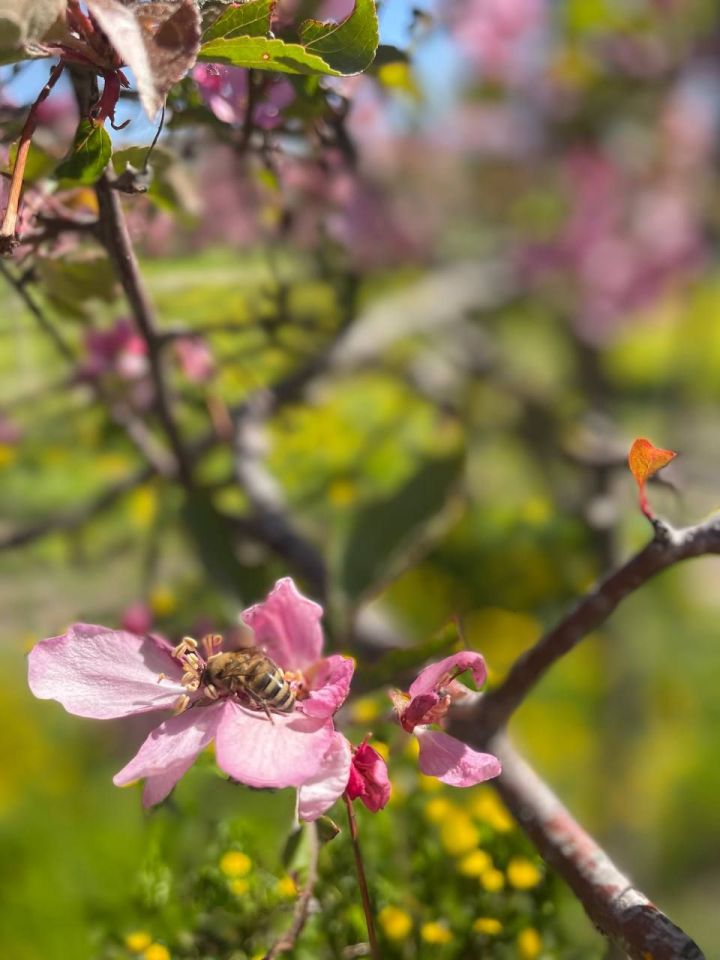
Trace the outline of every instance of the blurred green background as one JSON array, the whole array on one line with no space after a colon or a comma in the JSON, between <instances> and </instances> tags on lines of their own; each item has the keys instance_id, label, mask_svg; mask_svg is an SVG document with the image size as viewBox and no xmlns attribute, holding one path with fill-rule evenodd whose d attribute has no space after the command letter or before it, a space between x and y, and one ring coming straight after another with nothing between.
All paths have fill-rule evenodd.
<instances>
[{"instance_id":1,"label":"blurred green background","mask_svg":"<svg viewBox=\"0 0 720 960\"><path fill-rule=\"evenodd\" d=\"M625 459L631 440L642 435L680 454L648 491L656 512L677 524L699 521L720 505L720 269L718 263L718 11L701 0L560 2L515 0L502 15L486 0L465 0L412 12L405 2L382 9L384 60L369 76L337 88L352 101L347 132L356 152L347 168L305 167L296 126L248 157L238 147L238 127L219 122L188 78L175 92L152 191L126 203L161 332L188 328L210 352L212 371L193 376L174 355L167 360L172 398L183 435L196 446L199 493L188 503L179 484L149 472L110 408L129 410L162 438L143 398L144 378L112 367L88 379L89 331L114 331L127 310L91 241L34 255L25 279L45 326L3 278L0 332L0 736L3 746L0 785L0 944L9 960L227 960L256 960L287 924L308 864L306 842L287 852L293 804L291 793L261 794L226 782L206 754L160 810L142 813L139 788L116 789L110 780L143 740L150 720L99 723L67 716L58 704L34 701L27 690L25 655L34 643L79 619L115 627L139 615L169 637L233 628L242 607L262 598L277 577L292 574L309 595L320 588L249 530L254 504L239 483L225 427L228 410L282 383L257 456L275 501L328 564L327 647L356 655L359 693L340 721L356 740L371 730L390 758L395 794L385 813L358 815L387 958L614 958L562 883L544 868L489 787L454 792L418 776L412 750L389 718L388 685L406 686L419 664L462 643L450 622L459 617L464 642L486 656L491 683L603 573L649 539ZM718 690L718 559L705 557L670 570L625 601L606 625L557 665L515 714L510 731L528 758L639 887L711 955L720 938ZM365 937L345 831L321 850L316 901L296 958L336 958ZM293 120L312 125L337 95L298 80ZM52 167L68 145L50 128L36 150ZM38 77L33 68L6 88L22 107ZM96 211L92 190L60 195L69 210ZM17 134L20 109L0 113L6 143ZM71 363L48 335L47 323L64 338ZM16 285L26 263L4 270ZM402 653L385 650L388 636L401 641Z\"/></svg>"}]
</instances>

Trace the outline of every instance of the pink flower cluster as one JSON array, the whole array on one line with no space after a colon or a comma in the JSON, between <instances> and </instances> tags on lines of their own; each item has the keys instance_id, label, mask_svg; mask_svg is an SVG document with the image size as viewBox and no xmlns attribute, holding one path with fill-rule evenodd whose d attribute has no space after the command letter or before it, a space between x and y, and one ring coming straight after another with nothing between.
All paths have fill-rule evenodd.
<instances>
[{"instance_id":1,"label":"pink flower cluster","mask_svg":"<svg viewBox=\"0 0 720 960\"><path fill-rule=\"evenodd\" d=\"M160 710L176 710L153 730L135 755L113 778L119 787L144 778L143 802L147 807L163 800L198 756L213 740L218 766L233 779L257 788L296 787L298 816L306 821L318 818L344 793L376 812L388 802L390 785L384 759L365 741L355 748L335 726L334 715L346 700L354 671L354 660L340 655L322 656L321 607L298 592L290 578L278 582L265 601L243 611L242 620L253 632L256 644L282 672L296 696L292 711L267 713L253 705L243 693L213 687L208 680L207 661L218 652L214 637L206 640L204 652L191 640L174 647L154 634L142 636L86 624L75 624L63 635L41 641L29 654L29 682L32 692L41 699L57 699L70 713L101 720ZM394 694L400 724L420 740L420 768L454 786L467 786L500 774L496 758L478 752L428 726L441 720L453 700L468 693L455 679L459 672L469 668L478 683L485 679L485 668L480 654L462 653L424 669L407 694Z\"/></svg>"}]
</instances>

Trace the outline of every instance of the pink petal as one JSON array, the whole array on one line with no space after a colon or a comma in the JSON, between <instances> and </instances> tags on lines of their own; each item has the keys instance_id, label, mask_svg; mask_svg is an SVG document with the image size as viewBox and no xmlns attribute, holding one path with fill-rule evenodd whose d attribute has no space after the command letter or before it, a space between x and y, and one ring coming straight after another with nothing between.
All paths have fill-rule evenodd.
<instances>
[{"instance_id":1,"label":"pink petal","mask_svg":"<svg viewBox=\"0 0 720 960\"><path fill-rule=\"evenodd\" d=\"M153 639L89 624L73 624L66 634L41 641L29 653L29 686L35 696L42 699L56 699L72 714L101 719L120 717L170 707L185 690L179 683L183 671L164 646Z\"/></svg>"},{"instance_id":2,"label":"pink petal","mask_svg":"<svg viewBox=\"0 0 720 960\"><path fill-rule=\"evenodd\" d=\"M319 661L308 673L311 686L309 696L298 704L300 710L307 716L318 718L324 718L332 716L344 702L347 697L355 666L354 660L340 655L334 655Z\"/></svg>"},{"instance_id":3,"label":"pink petal","mask_svg":"<svg viewBox=\"0 0 720 960\"><path fill-rule=\"evenodd\" d=\"M310 778L298 789L297 800L297 815L300 820L314 820L327 811L346 789L351 769L351 748L345 737L336 733L330 746L326 753L316 774Z\"/></svg>"},{"instance_id":4,"label":"pink petal","mask_svg":"<svg viewBox=\"0 0 720 960\"><path fill-rule=\"evenodd\" d=\"M402 726L407 732L412 733L415 727L423 722L426 716L440 701L439 695L435 693L427 693L414 697L407 705L399 715L400 722Z\"/></svg>"},{"instance_id":5,"label":"pink petal","mask_svg":"<svg viewBox=\"0 0 720 960\"><path fill-rule=\"evenodd\" d=\"M113 781L119 787L142 778L147 778L143 798L145 807L157 803L166 797L177 782L193 763L197 756L212 740L222 715L223 704L218 703L208 707L187 709L184 713L170 718L152 731L131 761L114 776Z\"/></svg>"},{"instance_id":6,"label":"pink petal","mask_svg":"<svg viewBox=\"0 0 720 960\"><path fill-rule=\"evenodd\" d=\"M257 644L265 649L269 656L283 669L301 669L312 664L320 658L323 642L323 636L319 622L323 612L322 607L300 594L291 578L283 578L278 581L266 600L244 611L241 618L254 632Z\"/></svg>"},{"instance_id":7,"label":"pink petal","mask_svg":"<svg viewBox=\"0 0 720 960\"><path fill-rule=\"evenodd\" d=\"M464 651L448 657L423 669L409 689L410 696L414 697L422 694L435 692L436 688L441 685L449 674L457 674L469 669L476 684L480 687L484 684L487 674L483 657L478 653L471 651Z\"/></svg>"},{"instance_id":8,"label":"pink petal","mask_svg":"<svg viewBox=\"0 0 720 960\"><path fill-rule=\"evenodd\" d=\"M373 812L377 812L387 804L390 796L391 786L385 761L369 744L362 742L353 753L351 771L347 789L348 796L352 799L360 798L364 805Z\"/></svg>"},{"instance_id":9,"label":"pink petal","mask_svg":"<svg viewBox=\"0 0 720 960\"><path fill-rule=\"evenodd\" d=\"M468 787L500 775L502 766L494 755L476 752L459 740L444 733L419 727L414 731L420 745L419 762L420 770L426 775L436 777L445 783L458 787Z\"/></svg>"},{"instance_id":10,"label":"pink petal","mask_svg":"<svg viewBox=\"0 0 720 960\"><path fill-rule=\"evenodd\" d=\"M298 712L285 715L273 713L271 722L264 713L247 709L235 702L227 700L224 705L223 712L216 738L216 752L218 765L234 779L254 787L298 787L317 773L334 736L332 721L307 717Z\"/></svg>"}]
</instances>

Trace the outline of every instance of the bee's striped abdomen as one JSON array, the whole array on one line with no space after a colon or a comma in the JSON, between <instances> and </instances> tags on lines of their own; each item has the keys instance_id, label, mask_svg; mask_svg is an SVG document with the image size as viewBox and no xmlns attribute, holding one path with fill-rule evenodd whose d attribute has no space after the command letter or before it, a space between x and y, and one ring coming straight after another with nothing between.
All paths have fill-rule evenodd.
<instances>
[{"instance_id":1,"label":"bee's striped abdomen","mask_svg":"<svg viewBox=\"0 0 720 960\"><path fill-rule=\"evenodd\" d=\"M294 705L295 697L292 689L277 666L267 658L262 658L255 662L247 675L247 689L256 697L270 708L280 712L289 712Z\"/></svg>"}]
</instances>

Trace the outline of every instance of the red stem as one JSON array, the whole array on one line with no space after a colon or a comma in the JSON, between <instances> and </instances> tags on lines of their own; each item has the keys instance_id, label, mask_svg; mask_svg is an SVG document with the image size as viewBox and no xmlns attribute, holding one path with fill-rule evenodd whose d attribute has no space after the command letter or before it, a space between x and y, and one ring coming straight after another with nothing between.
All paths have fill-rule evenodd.
<instances>
[{"instance_id":1,"label":"red stem","mask_svg":"<svg viewBox=\"0 0 720 960\"><path fill-rule=\"evenodd\" d=\"M50 93L63 71L65 64L61 61L52 68L47 82L31 107L21 133L15 162L12 174L7 204L3 222L0 228L0 251L4 248L11 250L16 244L16 227L23 181L24 172L33 134L37 125L37 109Z\"/></svg>"},{"instance_id":2,"label":"red stem","mask_svg":"<svg viewBox=\"0 0 720 960\"><path fill-rule=\"evenodd\" d=\"M347 809L350 833L359 885L366 922L371 952L373 960L382 960L378 945L363 860L359 842L357 823L352 801L345 792L343 799Z\"/></svg>"}]
</instances>

